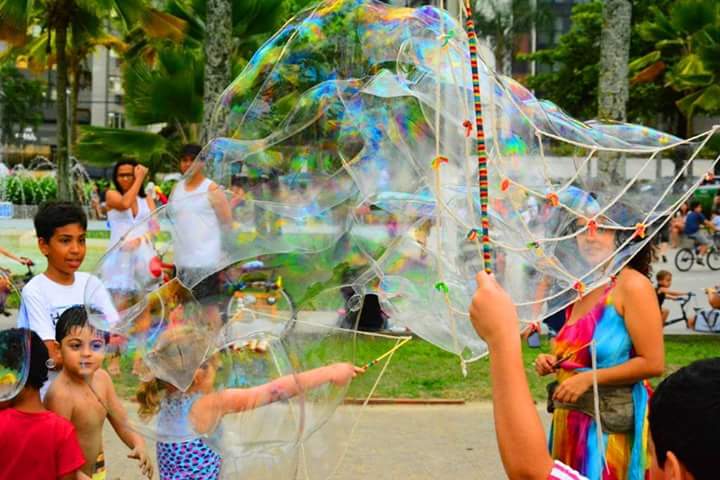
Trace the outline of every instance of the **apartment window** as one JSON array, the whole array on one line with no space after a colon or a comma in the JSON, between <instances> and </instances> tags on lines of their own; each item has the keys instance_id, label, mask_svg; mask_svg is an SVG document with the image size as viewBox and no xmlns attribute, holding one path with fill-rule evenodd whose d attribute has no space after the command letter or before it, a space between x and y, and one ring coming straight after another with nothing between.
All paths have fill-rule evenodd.
<instances>
[{"instance_id":1,"label":"apartment window","mask_svg":"<svg viewBox=\"0 0 720 480\"><path fill-rule=\"evenodd\" d=\"M119 95L123 94L124 92L121 78L118 76L110 76L108 79L109 84L108 85L109 90L112 94Z\"/></svg>"},{"instance_id":2,"label":"apartment window","mask_svg":"<svg viewBox=\"0 0 720 480\"><path fill-rule=\"evenodd\" d=\"M107 126L113 128L125 128L125 121L123 113L119 112L109 112L108 117Z\"/></svg>"}]
</instances>

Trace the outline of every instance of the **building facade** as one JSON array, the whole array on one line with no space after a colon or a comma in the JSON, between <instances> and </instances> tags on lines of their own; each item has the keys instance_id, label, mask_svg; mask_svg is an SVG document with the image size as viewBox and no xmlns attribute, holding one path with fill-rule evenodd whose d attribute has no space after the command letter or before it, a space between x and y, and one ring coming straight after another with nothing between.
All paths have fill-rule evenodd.
<instances>
[{"instance_id":1,"label":"building facade","mask_svg":"<svg viewBox=\"0 0 720 480\"><path fill-rule=\"evenodd\" d=\"M117 55L111 50L99 46L87 61L80 78L80 86L77 109L77 120L80 127L86 125L124 128L125 124L121 71ZM57 98L57 75L54 67L40 75L32 73L21 62L17 66L29 77L34 77L45 82L45 101L42 107L43 120L37 129L23 133L23 144L19 147L6 147L5 157L16 157L19 150L32 155L41 155L51 159L57 144L57 108L55 102ZM0 53L7 47L0 41Z\"/></svg>"}]
</instances>

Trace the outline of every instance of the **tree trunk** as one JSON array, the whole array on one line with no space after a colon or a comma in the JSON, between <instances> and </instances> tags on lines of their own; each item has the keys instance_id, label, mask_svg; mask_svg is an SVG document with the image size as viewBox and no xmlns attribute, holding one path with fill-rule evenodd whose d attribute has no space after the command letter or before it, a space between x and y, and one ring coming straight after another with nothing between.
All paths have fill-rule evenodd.
<instances>
[{"instance_id":1,"label":"tree trunk","mask_svg":"<svg viewBox=\"0 0 720 480\"><path fill-rule=\"evenodd\" d=\"M213 115L218 98L231 81L231 69L230 58L232 47L232 0L207 0L206 23L204 84L203 119L201 142L205 143L216 135L218 125L213 124Z\"/></svg>"},{"instance_id":2,"label":"tree trunk","mask_svg":"<svg viewBox=\"0 0 720 480\"><path fill-rule=\"evenodd\" d=\"M56 37L55 41L56 47L57 98L56 102L57 120L57 131L56 170L58 189L58 200L72 201L72 194L69 159L68 144L67 91L68 67L66 53L68 18L64 13L68 10L62 7L58 9L60 13L55 24Z\"/></svg>"},{"instance_id":3,"label":"tree trunk","mask_svg":"<svg viewBox=\"0 0 720 480\"><path fill-rule=\"evenodd\" d=\"M70 109L69 113L70 117L69 124L70 124L69 141L69 154L72 155L78 140L78 119L77 115L78 111L78 101L80 85L80 76L81 74L79 65L74 65L70 80Z\"/></svg>"},{"instance_id":4,"label":"tree trunk","mask_svg":"<svg viewBox=\"0 0 720 480\"><path fill-rule=\"evenodd\" d=\"M618 121L622 122L626 121L626 107L629 95L628 67L631 29L631 14L632 8L630 0L605 0L603 6L603 19L601 39L598 116L600 120ZM598 167L598 179L601 185L621 185L625 183L625 159L622 155L605 153L599 156Z\"/></svg>"},{"instance_id":5,"label":"tree trunk","mask_svg":"<svg viewBox=\"0 0 720 480\"><path fill-rule=\"evenodd\" d=\"M686 138L691 138L694 134L694 112L691 111L689 115L687 116L686 121ZM694 167L695 161L691 161L686 170L686 174L691 180L691 182L694 177Z\"/></svg>"}]
</instances>

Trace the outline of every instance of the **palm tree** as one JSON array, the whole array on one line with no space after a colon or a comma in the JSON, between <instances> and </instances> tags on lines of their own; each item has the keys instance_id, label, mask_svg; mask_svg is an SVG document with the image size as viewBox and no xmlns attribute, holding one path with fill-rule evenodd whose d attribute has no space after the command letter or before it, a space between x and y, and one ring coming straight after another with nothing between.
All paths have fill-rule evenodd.
<instances>
[{"instance_id":1,"label":"palm tree","mask_svg":"<svg viewBox=\"0 0 720 480\"><path fill-rule=\"evenodd\" d=\"M475 24L479 35L489 40L494 51L497 69L505 75L512 75L512 60L515 49L516 42L519 36L525 34L530 34L533 28L537 28L547 23L549 16L547 9L540 6L536 0L488 0L479 4L475 16Z\"/></svg>"},{"instance_id":2,"label":"palm tree","mask_svg":"<svg viewBox=\"0 0 720 480\"><path fill-rule=\"evenodd\" d=\"M223 91L231 82L231 64L230 59L232 51L232 44L227 39L232 37L232 0L207 0L206 15L206 35L204 48L205 58L204 89L204 106L202 142L205 143L212 134L212 129L211 125L214 106Z\"/></svg>"},{"instance_id":3,"label":"palm tree","mask_svg":"<svg viewBox=\"0 0 720 480\"><path fill-rule=\"evenodd\" d=\"M100 24L100 18L93 22L91 17L89 22L85 22L81 25L71 25L66 54L68 62L69 104L69 146L72 153L78 138L78 125L77 116L78 98L80 89L85 88L89 75L85 67L88 59L99 45L122 53L127 47L120 39L113 35L107 34ZM48 43L53 41L46 30L25 44L6 50L0 57L0 61L16 59L16 64L21 65L37 75L46 72L55 65L55 55L51 53L56 50L54 46L48 50Z\"/></svg>"},{"instance_id":4,"label":"palm tree","mask_svg":"<svg viewBox=\"0 0 720 480\"><path fill-rule=\"evenodd\" d=\"M714 114L720 112L720 7L715 0L680 0L671 5L668 16L657 8L653 9L654 19L643 23L637 27L642 39L654 43L655 49L646 55L633 61L630 65L635 74L631 81L635 83L645 83L661 81L675 92L679 92L682 96L675 104L686 119L685 128L685 136L693 136L693 117L699 111Z\"/></svg>"},{"instance_id":5,"label":"palm tree","mask_svg":"<svg viewBox=\"0 0 720 480\"><path fill-rule=\"evenodd\" d=\"M631 18L632 6L630 0L605 0L603 6L603 19L600 50L600 72L598 90L598 116L600 120L617 121L626 122L626 108L629 95L628 68L631 28ZM604 185L616 185L623 184L625 180L625 159L621 156L614 154L604 154L599 157L598 166L599 181Z\"/></svg>"},{"instance_id":6,"label":"palm tree","mask_svg":"<svg viewBox=\"0 0 720 480\"><path fill-rule=\"evenodd\" d=\"M78 150L82 160L99 165L106 165L122 157L131 156L148 164L153 172L174 157L179 143L203 141L214 136L212 114L219 95L230 83L232 75L237 73L247 62L252 54L286 17L285 6L281 0L232 0L230 35L221 35L223 53L215 45L209 55L206 42L212 42L212 32L219 30L210 24L215 17L206 18L206 13L214 0L171 0L166 3L165 15L183 23L182 35L150 38L140 29L131 32L126 39L128 46L122 56L126 114L129 121L136 126L163 125L159 133L128 131L117 132L113 129L90 127L83 128ZM217 58L225 58L225 54L229 60L223 60L224 65L217 65ZM209 87L215 94L210 96L205 93Z\"/></svg>"},{"instance_id":7,"label":"palm tree","mask_svg":"<svg viewBox=\"0 0 720 480\"><path fill-rule=\"evenodd\" d=\"M121 28L128 29L139 23L152 25L163 24L163 16L147 6L145 0L111 0L100 2L92 0L2 0L0 4L0 40L5 40L14 45L22 45L31 40L27 34L30 26L39 26L48 33L47 47L54 53L57 81L56 85L57 143L56 159L59 199L71 200L73 193L70 183L69 160L68 115L68 82L71 63L68 54L68 48L80 48L80 38L87 33L97 33L97 27L104 23L104 19L114 16L118 17ZM67 40L74 33L73 38L79 42L74 45Z\"/></svg>"}]
</instances>

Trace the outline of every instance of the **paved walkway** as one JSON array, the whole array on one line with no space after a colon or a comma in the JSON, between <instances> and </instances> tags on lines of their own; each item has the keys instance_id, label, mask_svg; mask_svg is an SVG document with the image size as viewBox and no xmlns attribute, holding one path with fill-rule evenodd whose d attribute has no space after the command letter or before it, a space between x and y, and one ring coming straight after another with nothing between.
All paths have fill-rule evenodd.
<instances>
[{"instance_id":1,"label":"paved walkway","mask_svg":"<svg viewBox=\"0 0 720 480\"><path fill-rule=\"evenodd\" d=\"M497 449L491 403L471 403L460 406L367 406L351 439L351 446L334 479L339 480L423 480L445 479L462 480L488 480L505 478ZM126 458L127 449L108 427L105 437L109 480L141 480L137 467ZM343 406L341 410L353 409L352 414L362 407ZM549 416L541 412L541 417L547 423Z\"/></svg>"}]
</instances>

